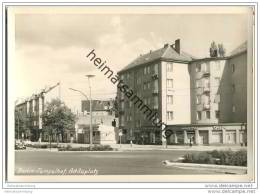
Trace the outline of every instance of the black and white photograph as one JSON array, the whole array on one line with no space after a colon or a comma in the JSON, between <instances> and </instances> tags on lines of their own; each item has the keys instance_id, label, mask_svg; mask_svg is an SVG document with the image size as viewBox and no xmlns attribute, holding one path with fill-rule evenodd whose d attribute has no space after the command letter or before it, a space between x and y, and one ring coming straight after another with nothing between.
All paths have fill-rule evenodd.
<instances>
[{"instance_id":1,"label":"black and white photograph","mask_svg":"<svg viewBox=\"0 0 260 194\"><path fill-rule=\"evenodd\" d=\"M251 182L255 180L255 129L254 87L255 63L254 22L255 10L253 6L121 6L53 6L6 6L6 13L6 47L6 108L8 116L5 131L7 156L6 171L8 180L28 182L52 182L73 181L134 182L206 182L210 181L225 182Z\"/></svg>"}]
</instances>

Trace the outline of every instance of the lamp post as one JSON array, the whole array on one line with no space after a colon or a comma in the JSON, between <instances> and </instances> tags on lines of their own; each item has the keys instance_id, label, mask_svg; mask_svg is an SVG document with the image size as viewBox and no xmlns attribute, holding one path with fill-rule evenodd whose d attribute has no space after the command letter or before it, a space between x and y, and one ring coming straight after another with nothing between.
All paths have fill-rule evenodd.
<instances>
[{"instance_id":1,"label":"lamp post","mask_svg":"<svg viewBox=\"0 0 260 194\"><path fill-rule=\"evenodd\" d=\"M93 136L92 138L93 134L92 121L92 104L91 91L91 87L90 78L92 78L96 75L92 75L88 74L90 75L84 75L88 78L89 88L90 100L89 98L90 102L90 145L91 147L93 142L92 141Z\"/></svg>"},{"instance_id":2,"label":"lamp post","mask_svg":"<svg viewBox=\"0 0 260 194\"><path fill-rule=\"evenodd\" d=\"M73 91L78 92L83 95L86 99L87 100L89 100L88 96L83 92L79 90L72 88L68 88ZM90 134L90 142L90 147L92 144L92 137ZM91 127L89 128L92 128L92 118L90 118L91 122L90 120L90 125ZM92 134L92 130L90 130L90 133L91 135Z\"/></svg>"}]
</instances>

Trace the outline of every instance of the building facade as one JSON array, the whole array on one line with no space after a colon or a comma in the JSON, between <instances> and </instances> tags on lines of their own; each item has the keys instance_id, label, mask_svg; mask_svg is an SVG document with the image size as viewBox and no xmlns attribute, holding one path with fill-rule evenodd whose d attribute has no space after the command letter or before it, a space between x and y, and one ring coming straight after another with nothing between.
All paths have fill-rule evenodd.
<instances>
[{"instance_id":1,"label":"building facade","mask_svg":"<svg viewBox=\"0 0 260 194\"><path fill-rule=\"evenodd\" d=\"M98 100L92 100L92 131L93 129L92 139L94 144L113 144L117 143L119 139L118 136L118 120L115 116L115 112L113 107L113 100L108 101ZM79 115L75 124L75 131L76 137L75 142L80 143L90 143L90 102L88 101L82 101L82 109L83 115Z\"/></svg>"},{"instance_id":2,"label":"building facade","mask_svg":"<svg viewBox=\"0 0 260 194\"><path fill-rule=\"evenodd\" d=\"M165 44L163 48L148 53L140 56L118 73L121 80L130 87L143 102L143 103L158 113L158 116L171 132L171 134L167 139L168 144L185 144L189 143L202 144L241 144L246 143L247 97L246 89L247 69L247 57L246 44L244 44L229 56L227 57L197 59L181 50L180 40L178 38L173 45ZM118 88L119 125L124 133L123 139L126 143L132 141L136 143L155 144L161 144L163 136L162 129L155 126L146 117L133 103Z\"/></svg>"},{"instance_id":3,"label":"building facade","mask_svg":"<svg viewBox=\"0 0 260 194\"><path fill-rule=\"evenodd\" d=\"M20 139L21 138L28 140L35 141L39 141L44 140L44 137L42 133L43 131L43 125L41 116L44 110L46 94L52 90L56 87L60 85L60 83L57 83L57 84L51 87L44 89L39 93L38 94L34 94L30 97L26 99L21 101L17 101L16 105L15 106L15 126L16 138Z\"/></svg>"}]
</instances>

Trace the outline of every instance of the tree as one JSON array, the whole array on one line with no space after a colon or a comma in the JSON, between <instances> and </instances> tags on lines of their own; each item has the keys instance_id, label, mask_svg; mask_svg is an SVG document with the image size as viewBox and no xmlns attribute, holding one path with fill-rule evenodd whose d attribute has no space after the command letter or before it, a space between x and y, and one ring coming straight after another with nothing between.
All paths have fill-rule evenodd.
<instances>
[{"instance_id":1,"label":"tree","mask_svg":"<svg viewBox=\"0 0 260 194\"><path fill-rule=\"evenodd\" d=\"M210 51L210 57L218 57L218 49L214 40L211 44Z\"/></svg>"},{"instance_id":2,"label":"tree","mask_svg":"<svg viewBox=\"0 0 260 194\"><path fill-rule=\"evenodd\" d=\"M15 134L17 135L15 135L17 139L18 139L22 138L21 134L25 134L26 133L28 129L28 125L29 119L27 117L26 113L23 112L18 110L15 110Z\"/></svg>"},{"instance_id":3,"label":"tree","mask_svg":"<svg viewBox=\"0 0 260 194\"><path fill-rule=\"evenodd\" d=\"M49 103L47 103L46 107L43 113L42 114L42 118L44 130L44 132L46 132L49 134L50 142L53 140L53 136L55 135L57 139L57 143L59 138L60 134L62 138L62 142L64 142L64 135L66 131L74 130L76 117L66 105L58 99L54 99Z\"/></svg>"},{"instance_id":4,"label":"tree","mask_svg":"<svg viewBox=\"0 0 260 194\"><path fill-rule=\"evenodd\" d=\"M225 49L222 43L220 44L218 44L218 52L220 57L225 57L226 50Z\"/></svg>"}]
</instances>

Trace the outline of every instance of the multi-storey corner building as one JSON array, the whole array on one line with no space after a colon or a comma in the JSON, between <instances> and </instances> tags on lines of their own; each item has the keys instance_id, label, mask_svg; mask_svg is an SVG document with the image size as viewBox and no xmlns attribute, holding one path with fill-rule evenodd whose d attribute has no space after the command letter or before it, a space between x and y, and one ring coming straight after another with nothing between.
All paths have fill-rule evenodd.
<instances>
[{"instance_id":1,"label":"multi-storey corner building","mask_svg":"<svg viewBox=\"0 0 260 194\"><path fill-rule=\"evenodd\" d=\"M246 43L237 49L228 57L198 59L182 51L179 38L174 45L165 44L163 48L148 53L139 57L119 72L120 79L124 81L146 105L158 112L159 117L164 124L172 131L172 135L166 139L168 143L177 144L183 144L192 142L196 144L211 144L216 143L235 144L246 143L246 121L247 111L246 84L247 60ZM162 136L162 132L160 128L154 126L138 108L122 93L118 89L119 119L119 124L125 134L124 139L126 142L133 140L137 143L161 143Z\"/></svg>"}]
</instances>

